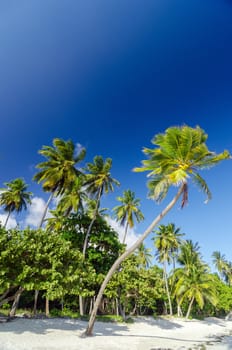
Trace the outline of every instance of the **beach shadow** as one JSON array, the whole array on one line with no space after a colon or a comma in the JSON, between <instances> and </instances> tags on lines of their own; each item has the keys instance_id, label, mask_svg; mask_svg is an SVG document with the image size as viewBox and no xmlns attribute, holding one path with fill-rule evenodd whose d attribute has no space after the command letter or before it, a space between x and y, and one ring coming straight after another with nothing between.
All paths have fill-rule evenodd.
<instances>
[{"instance_id":1,"label":"beach shadow","mask_svg":"<svg viewBox=\"0 0 232 350\"><path fill-rule=\"evenodd\" d=\"M221 319L214 317L207 317L209 318L205 318L204 321L206 324L210 325L214 325L216 324L223 327L226 327L225 323L225 319Z\"/></svg>"},{"instance_id":2,"label":"beach shadow","mask_svg":"<svg viewBox=\"0 0 232 350\"><path fill-rule=\"evenodd\" d=\"M16 317L10 321L0 324L0 332L10 332L16 334L22 334L28 332L36 334L45 335L54 330L66 331L77 332L77 335L84 332L87 326L87 321L83 321L75 319L62 318L31 319L20 317ZM105 323L97 321L94 328L94 332L96 336L103 335L109 335L113 336L115 332L126 331L128 330L127 324L111 323Z\"/></svg>"},{"instance_id":3,"label":"beach shadow","mask_svg":"<svg viewBox=\"0 0 232 350\"><path fill-rule=\"evenodd\" d=\"M166 318L162 317L152 318L154 317L144 316L140 316L134 319L135 324L137 322L142 322L148 325L153 325L158 327L162 329L171 329L182 328L183 326L171 319L170 320Z\"/></svg>"}]
</instances>

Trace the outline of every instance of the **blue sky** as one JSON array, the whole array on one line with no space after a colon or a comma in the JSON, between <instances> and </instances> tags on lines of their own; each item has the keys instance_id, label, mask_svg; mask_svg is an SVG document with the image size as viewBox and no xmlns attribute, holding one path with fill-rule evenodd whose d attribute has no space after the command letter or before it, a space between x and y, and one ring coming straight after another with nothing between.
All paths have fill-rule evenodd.
<instances>
[{"instance_id":1,"label":"blue sky","mask_svg":"<svg viewBox=\"0 0 232 350\"><path fill-rule=\"evenodd\" d=\"M0 160L1 165L0 185L17 177L23 177L36 197L46 200L48 196L42 192L41 187L32 181L36 165L43 160L37 152L44 145L51 145L53 137L69 138L87 148L86 162L92 161L95 154L113 158L112 175L121 182L121 187L112 194L104 198L103 205L111 208L117 204L115 198L130 187L141 200L141 207L146 220L135 228L135 234L141 233L165 204L158 205L147 199L146 174L134 174L132 168L139 165L144 156L141 151L144 146L150 147L153 136L170 126L186 124L193 126L199 125L209 134L208 145L210 150L220 152L226 149L232 151L232 139L231 135L232 117L232 0L226 0L132 0L70 0L28 1L1 0L0 7ZM208 263L213 250L219 250L232 260L231 251L232 240L231 229L231 206L230 202L232 191L231 177L232 163L227 161L202 174L208 183L213 195L212 201L205 205L203 194L191 186L188 207L181 211L178 206L162 223L173 222L186 233L186 237L199 242L204 258ZM40 205L31 214L35 219L40 215ZM151 245L149 238L145 244Z\"/></svg>"}]
</instances>

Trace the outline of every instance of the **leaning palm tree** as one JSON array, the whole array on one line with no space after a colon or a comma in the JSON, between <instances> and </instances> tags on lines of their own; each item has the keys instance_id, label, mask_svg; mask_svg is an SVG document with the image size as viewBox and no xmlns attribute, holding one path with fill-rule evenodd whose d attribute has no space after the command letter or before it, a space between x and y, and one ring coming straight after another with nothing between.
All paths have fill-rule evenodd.
<instances>
[{"instance_id":1,"label":"leaning palm tree","mask_svg":"<svg viewBox=\"0 0 232 350\"><path fill-rule=\"evenodd\" d=\"M209 151L206 144L207 136L203 130L199 127L193 128L186 126L174 127L168 128L164 134L158 134L152 141L156 148L151 149L145 148L144 152L150 159L144 160L142 168L135 168L134 171L149 171L149 179L148 186L150 190L150 197L160 202L167 196L169 188L173 186L177 188L177 193L162 212L158 215L136 242L117 259L107 274L101 286L92 311L91 316L85 334L91 336L97 312L103 293L108 282L118 267L130 254L134 252L154 228L173 207L182 195L182 202L181 206L184 207L188 199L188 182L192 179L206 195L208 201L211 197L211 193L205 181L199 174L199 170L213 166L225 159L229 159L230 155L228 151L219 154Z\"/></svg>"},{"instance_id":2,"label":"leaning palm tree","mask_svg":"<svg viewBox=\"0 0 232 350\"><path fill-rule=\"evenodd\" d=\"M38 152L47 159L46 161L38 164L37 168L41 170L34 176L34 180L39 183L43 183L43 190L46 192L50 192L51 194L48 200L40 222L39 227L42 227L49 205L54 196L62 195L75 181L78 176L83 173L75 166L85 157L86 152L84 148L77 154L76 149L74 144L71 140L65 141L56 137L53 141L53 146L43 146L43 148Z\"/></svg>"},{"instance_id":3,"label":"leaning palm tree","mask_svg":"<svg viewBox=\"0 0 232 350\"><path fill-rule=\"evenodd\" d=\"M14 213L14 211L18 213L24 209L26 210L28 204L31 204L31 198L32 194L31 192L27 192L27 188L28 186L24 181L23 179L19 178L16 179L10 182L5 183L6 188L4 188L0 189L0 205L4 207L4 211L8 213L4 225L5 228L7 224L10 216L13 211Z\"/></svg>"},{"instance_id":4,"label":"leaning palm tree","mask_svg":"<svg viewBox=\"0 0 232 350\"><path fill-rule=\"evenodd\" d=\"M123 204L117 206L113 208L114 213L115 211L116 220L119 221L120 225L125 226L125 230L122 243L124 244L126 240L127 232L129 227L132 228L134 227L134 218L139 222L143 220L145 218L139 208L140 204L140 200L135 198L135 193L130 190L127 190L123 192L123 197L117 197L117 200Z\"/></svg>"}]
</instances>

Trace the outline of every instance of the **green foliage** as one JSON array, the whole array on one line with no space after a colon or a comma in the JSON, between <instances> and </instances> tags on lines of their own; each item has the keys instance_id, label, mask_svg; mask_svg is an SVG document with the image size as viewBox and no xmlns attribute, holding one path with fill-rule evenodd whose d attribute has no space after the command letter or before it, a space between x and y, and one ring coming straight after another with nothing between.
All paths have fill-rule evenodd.
<instances>
[{"instance_id":1,"label":"green foliage","mask_svg":"<svg viewBox=\"0 0 232 350\"><path fill-rule=\"evenodd\" d=\"M94 163L87 163L86 169L87 171L86 180L85 184L87 192L94 198L97 197L97 199L99 199L103 193L108 193L113 191L114 189L114 185L118 186L120 185L119 181L111 177L110 171L112 166L112 158L107 158L104 163L102 156L95 156L93 162Z\"/></svg>"},{"instance_id":2,"label":"green foliage","mask_svg":"<svg viewBox=\"0 0 232 350\"><path fill-rule=\"evenodd\" d=\"M123 204L117 206L112 209L115 213L116 220L119 221L120 225L125 226L125 231L123 239L123 243L125 243L127 233L128 225L130 228L134 227L134 218L139 222L145 219L144 218L144 217L140 209L139 210L140 204L140 200L135 198L135 193L130 190L127 190L123 192L123 197L117 197L117 200Z\"/></svg>"},{"instance_id":3,"label":"green foliage","mask_svg":"<svg viewBox=\"0 0 232 350\"><path fill-rule=\"evenodd\" d=\"M83 259L82 255L77 249L73 249L70 242L65 241L62 237L56 234L47 234L47 232L42 230L33 230L27 229L23 231L15 230L7 231L0 229L0 247L1 251L0 260L0 282L2 294L8 288L14 288L21 286L26 290L40 290L44 291L50 300L61 297L68 293L79 295L82 284L92 276L93 281L95 278L95 274L94 269L87 264L83 265Z\"/></svg>"},{"instance_id":4,"label":"green foliage","mask_svg":"<svg viewBox=\"0 0 232 350\"><path fill-rule=\"evenodd\" d=\"M156 147L152 149L144 148L144 153L148 156L149 160L144 160L142 168L135 168L134 170L138 172L145 171L149 171L149 179L148 186L150 190L150 196L159 202L165 198L171 185L178 186L181 184L186 184L183 194L182 207L187 201L188 196L187 193L188 191L187 184L190 178L206 195L208 201L211 197L211 193L205 181L200 175L198 171L206 168L210 168L222 160L231 158L229 152L225 151L217 155L213 152L209 151L206 142L208 136L200 127L192 128L185 125L181 127L170 127L162 134L158 134L153 138L152 142Z\"/></svg>"},{"instance_id":5,"label":"green foliage","mask_svg":"<svg viewBox=\"0 0 232 350\"><path fill-rule=\"evenodd\" d=\"M151 310L155 311L157 307L157 301L162 299L164 293L162 277L162 270L156 266L149 268L141 267L139 255L132 254L127 260L126 258L118 272L114 274L105 291L105 295L110 298L114 298L118 296L118 290L120 290L120 297L121 303L125 304L127 308L125 312L129 313L133 311L138 314L142 310Z\"/></svg>"},{"instance_id":6,"label":"green foliage","mask_svg":"<svg viewBox=\"0 0 232 350\"><path fill-rule=\"evenodd\" d=\"M39 153L46 158L46 161L38 164L37 167L40 171L34 176L34 180L38 182L43 184L44 191L49 192L55 192L59 195L64 193L75 180L77 176L81 173L76 167L76 164L84 159L86 152L84 148L76 155L75 144L71 140L65 141L56 137L53 141L53 146L43 146Z\"/></svg>"},{"instance_id":7,"label":"green foliage","mask_svg":"<svg viewBox=\"0 0 232 350\"><path fill-rule=\"evenodd\" d=\"M216 309L216 313L220 315L224 315L231 311L232 309L232 286L226 284L222 281L216 276L214 276L214 283L217 293L218 298L218 302L215 309Z\"/></svg>"},{"instance_id":8,"label":"green foliage","mask_svg":"<svg viewBox=\"0 0 232 350\"><path fill-rule=\"evenodd\" d=\"M92 226L91 234L89 238L88 247L86 254L86 260L89 264L93 266L97 274L105 274L116 259L123 246L119 241L117 232L116 232L111 228L103 217L97 216ZM85 214L78 213L71 215L63 221L63 226L55 232L60 233L65 240L70 241L73 247L82 250L83 245L85 236L91 221L91 218Z\"/></svg>"}]
</instances>

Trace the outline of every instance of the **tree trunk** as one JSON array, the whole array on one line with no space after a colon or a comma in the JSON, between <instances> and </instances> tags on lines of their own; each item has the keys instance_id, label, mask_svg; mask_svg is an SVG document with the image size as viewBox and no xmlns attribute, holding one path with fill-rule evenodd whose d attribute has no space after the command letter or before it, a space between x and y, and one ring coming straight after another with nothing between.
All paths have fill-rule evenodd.
<instances>
[{"instance_id":1,"label":"tree trunk","mask_svg":"<svg viewBox=\"0 0 232 350\"><path fill-rule=\"evenodd\" d=\"M117 296L115 299L115 310L116 316L119 316L119 302Z\"/></svg>"},{"instance_id":2,"label":"tree trunk","mask_svg":"<svg viewBox=\"0 0 232 350\"><path fill-rule=\"evenodd\" d=\"M46 296L45 309L46 318L47 316L48 318L50 314L49 305L49 300Z\"/></svg>"},{"instance_id":3,"label":"tree trunk","mask_svg":"<svg viewBox=\"0 0 232 350\"><path fill-rule=\"evenodd\" d=\"M13 287L8 288L0 297L0 301L4 300L5 299L7 295L10 291L12 288ZM5 304L5 301L4 302Z\"/></svg>"},{"instance_id":4,"label":"tree trunk","mask_svg":"<svg viewBox=\"0 0 232 350\"><path fill-rule=\"evenodd\" d=\"M100 189L98 193L96 205L96 208L94 214L87 231L84 242L83 249L82 253L85 261L86 252L88 244L90 233L91 235L92 228L97 216L98 211L100 203L101 193L102 195L102 189ZM84 301L82 295L79 295L79 307L80 315L83 316L84 314Z\"/></svg>"},{"instance_id":5,"label":"tree trunk","mask_svg":"<svg viewBox=\"0 0 232 350\"><path fill-rule=\"evenodd\" d=\"M48 209L49 206L54 196L55 192L56 191L53 191L48 199L48 200L45 207L41 220L39 225L38 228L41 228L45 219Z\"/></svg>"},{"instance_id":6,"label":"tree trunk","mask_svg":"<svg viewBox=\"0 0 232 350\"><path fill-rule=\"evenodd\" d=\"M84 335L88 336L92 335L92 333L97 313L98 307L101 301L102 296L107 285L114 273L122 262L139 247L144 240L150 233L154 228L162 219L172 208L176 203L184 190L185 184L182 184L182 185L179 189L176 195L170 202L166 207L154 220L141 236L133 245L120 256L118 257L108 272L102 284L95 302L93 310L87 327L85 333L84 331Z\"/></svg>"},{"instance_id":7,"label":"tree trunk","mask_svg":"<svg viewBox=\"0 0 232 350\"><path fill-rule=\"evenodd\" d=\"M11 310L9 314L10 317L14 317L16 313L17 308L19 303L20 297L22 293L24 290L24 288L20 286L17 292L15 293L14 298L14 302L13 302Z\"/></svg>"},{"instance_id":8,"label":"tree trunk","mask_svg":"<svg viewBox=\"0 0 232 350\"><path fill-rule=\"evenodd\" d=\"M177 302L177 313L178 317L182 317L183 315L180 304Z\"/></svg>"},{"instance_id":9,"label":"tree trunk","mask_svg":"<svg viewBox=\"0 0 232 350\"><path fill-rule=\"evenodd\" d=\"M191 311L192 305L194 301L194 297L193 296L190 302L186 316L186 319L188 319Z\"/></svg>"},{"instance_id":10,"label":"tree trunk","mask_svg":"<svg viewBox=\"0 0 232 350\"><path fill-rule=\"evenodd\" d=\"M79 312L82 317L84 314L84 304L83 306L84 303L83 298L80 294L79 297Z\"/></svg>"},{"instance_id":11,"label":"tree trunk","mask_svg":"<svg viewBox=\"0 0 232 350\"><path fill-rule=\"evenodd\" d=\"M15 298L16 294L12 295L14 296L4 297L9 293L6 294L6 293L3 294L5 295L1 297L0 306L0 307L4 304L9 302L10 301L14 300Z\"/></svg>"},{"instance_id":12,"label":"tree trunk","mask_svg":"<svg viewBox=\"0 0 232 350\"><path fill-rule=\"evenodd\" d=\"M36 315L37 311L37 304L38 300L39 292L38 290L35 290L34 297L34 301L33 314Z\"/></svg>"},{"instance_id":13,"label":"tree trunk","mask_svg":"<svg viewBox=\"0 0 232 350\"><path fill-rule=\"evenodd\" d=\"M52 191L50 196L49 197L44 210L40 223L38 227L39 229L42 228L43 223L45 219L49 206L54 196L55 192L56 191ZM35 292L34 308L33 311L35 315L37 311L37 304L39 292L37 289ZM47 310L47 305L49 305L49 302L46 297L45 309ZM49 310L48 313L49 315Z\"/></svg>"},{"instance_id":14,"label":"tree trunk","mask_svg":"<svg viewBox=\"0 0 232 350\"><path fill-rule=\"evenodd\" d=\"M89 316L91 313L93 308L93 304L94 302L93 298L90 298L90 303L89 312Z\"/></svg>"},{"instance_id":15,"label":"tree trunk","mask_svg":"<svg viewBox=\"0 0 232 350\"><path fill-rule=\"evenodd\" d=\"M172 315L173 315L172 306L170 294L168 284L167 274L166 269L165 263L164 261L163 268L164 276L165 286L168 298L169 306L169 314Z\"/></svg>"},{"instance_id":16,"label":"tree trunk","mask_svg":"<svg viewBox=\"0 0 232 350\"><path fill-rule=\"evenodd\" d=\"M88 228L85 238L83 248L83 255L85 260L85 257L88 243L89 237L91 233L92 227L96 219L100 203L100 199L102 194L102 188L100 188L97 197L96 206L93 217Z\"/></svg>"},{"instance_id":17,"label":"tree trunk","mask_svg":"<svg viewBox=\"0 0 232 350\"><path fill-rule=\"evenodd\" d=\"M6 228L11 212L11 209L8 213L3 227Z\"/></svg>"},{"instance_id":18,"label":"tree trunk","mask_svg":"<svg viewBox=\"0 0 232 350\"><path fill-rule=\"evenodd\" d=\"M126 224L125 231L123 239L122 244L125 244L127 234L129 223L127 222Z\"/></svg>"}]
</instances>

